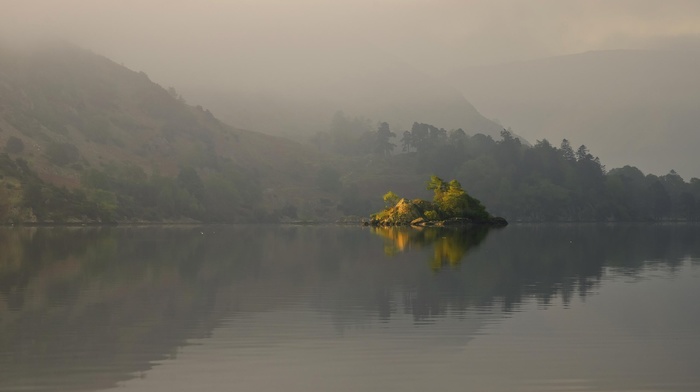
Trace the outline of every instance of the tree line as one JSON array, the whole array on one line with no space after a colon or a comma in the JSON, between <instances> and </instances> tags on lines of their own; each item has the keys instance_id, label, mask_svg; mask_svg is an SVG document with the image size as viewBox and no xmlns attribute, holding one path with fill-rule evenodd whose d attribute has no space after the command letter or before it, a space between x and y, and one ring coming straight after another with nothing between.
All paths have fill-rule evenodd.
<instances>
[{"instance_id":1,"label":"tree line","mask_svg":"<svg viewBox=\"0 0 700 392\"><path fill-rule=\"evenodd\" d=\"M330 140L343 136L337 146L356 146L352 149L330 150L338 153L362 156L381 154L386 158L376 165L394 172L414 173L418 176L433 175L457 179L469 193L483 202L492 213L514 221L693 221L700 220L700 179L693 178L686 182L674 169L665 175L644 174L640 169L630 165L609 170L603 164L584 144L575 149L565 138L557 147L544 138L533 145L525 144L509 130L502 130L499 140L482 134L469 135L462 129L448 131L430 124L414 123L410 130L393 133L385 122L372 131L368 121L359 119L352 120L339 113L331 123ZM363 123L366 129L360 133L357 128L337 126ZM395 141L401 146L394 153Z\"/></svg>"},{"instance_id":2,"label":"tree line","mask_svg":"<svg viewBox=\"0 0 700 392\"><path fill-rule=\"evenodd\" d=\"M0 222L24 223L29 222L88 222L103 223L133 221L191 220L213 222L246 222L275 221L280 211L266 211L260 203L261 186L256 176L232 165L225 165L203 179L193 167L183 166L176 177L162 175L157 172L147 174L141 167L127 164L110 164L101 169L91 168L82 171L80 187L71 189L46 182L21 158L13 159L4 152L0 157L0 179L14 179L19 184L15 187L10 181L0 191ZM13 194L16 194L20 202L12 203Z\"/></svg>"},{"instance_id":3,"label":"tree line","mask_svg":"<svg viewBox=\"0 0 700 392\"><path fill-rule=\"evenodd\" d=\"M367 216L375 210L377 196L362 191L364 178L360 177L353 183L345 183L346 172L363 170L369 179L384 178L384 190L394 188L393 176L424 178L434 175L456 179L470 195L482 201L492 214L516 221L700 221L700 178L685 180L673 170L664 175L645 174L633 165L609 170L584 145L574 148L565 138L557 147L545 139L528 146L507 130L502 131L499 140L482 134L468 135L461 129L448 131L429 124L414 123L410 130L395 133L385 121L373 128L368 121L337 113L325 138L317 138L319 148L342 157L319 169L316 187L322 196L336 194L338 211L347 215ZM221 159L215 167L203 169L183 165L175 176L160 175L157 171L147 174L142 168L126 164L81 168L80 187L67 189L43 181L22 158L13 159L5 152L0 158L0 222L53 221L149 221L189 219L216 222L274 221L281 216L296 217L295 206L287 206L288 211L271 211L261 201L262 188L260 175ZM15 140L8 140L6 150L10 153L21 148ZM56 159L62 158L68 149L57 149Z\"/></svg>"}]
</instances>

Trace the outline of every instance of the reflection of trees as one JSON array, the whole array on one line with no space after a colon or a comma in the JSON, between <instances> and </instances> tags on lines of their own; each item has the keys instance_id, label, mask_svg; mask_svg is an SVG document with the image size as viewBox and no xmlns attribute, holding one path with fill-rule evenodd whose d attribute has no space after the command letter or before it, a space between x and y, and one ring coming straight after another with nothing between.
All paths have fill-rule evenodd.
<instances>
[{"instance_id":1,"label":"reflection of trees","mask_svg":"<svg viewBox=\"0 0 700 392\"><path fill-rule=\"evenodd\" d=\"M384 251L386 255L391 256L412 248L421 248L433 246L434 253L430 263L431 268L436 271L448 265L453 267L457 266L470 249L476 248L486 237L489 229L484 227L457 228L435 227L424 227L420 228L406 227L380 227L372 227L371 231L385 239Z\"/></svg>"},{"instance_id":2,"label":"reflection of trees","mask_svg":"<svg viewBox=\"0 0 700 392\"><path fill-rule=\"evenodd\" d=\"M494 317L532 298L545 305L557 297L566 302L577 296L586 296L608 274L637 275L650 263L672 270L686 257L700 257L700 226L688 225L539 225L527 226L513 225L492 232L445 229L416 231L396 229L375 232L386 240L394 257L388 263L385 250L371 231L353 227L264 227L120 228L0 229L0 378L7 389L20 388L28 378L46 390L83 390L103 388L150 368L153 362L172 355L190 338L207 336L222 318L230 319L239 312L274 311L278 306L300 302L330 316L341 326L373 322L407 314L420 321L481 310ZM425 259L439 260L440 273L430 273ZM460 268L443 268L456 262ZM76 371L89 368L101 371Z\"/></svg>"},{"instance_id":3,"label":"reflection of trees","mask_svg":"<svg viewBox=\"0 0 700 392\"><path fill-rule=\"evenodd\" d=\"M395 249L414 251L400 253L401 267L391 283L398 284L404 311L412 314L418 320L471 309L499 307L506 311L516 308L527 298L532 298L546 305L557 297L567 304L575 296L585 297L599 284L604 274L640 274L649 263L656 263L672 270L687 256L700 256L700 225L632 225L575 225L516 225L491 232L486 239L484 234L475 233L473 240L460 235L450 243L446 234L426 234L398 228L375 232L386 239L385 245L396 255ZM440 274L425 274L424 263L425 253L419 249L434 245L437 249L431 260L449 260L450 254L457 255L466 248L469 252L457 269L443 269ZM396 301L387 299L388 303L375 305L380 309L396 305ZM443 243L445 248L457 250L450 252L444 250ZM470 245L482 243L477 247Z\"/></svg>"},{"instance_id":4,"label":"reflection of trees","mask_svg":"<svg viewBox=\"0 0 700 392\"><path fill-rule=\"evenodd\" d=\"M533 297L545 305L558 295L566 304L575 294L585 298L598 283L606 272L632 275L641 273L649 263L659 264L672 269L679 265L682 259L690 255L700 255L700 247L694 239L700 232L700 225L614 225L592 224L588 225L540 225L513 227L502 231L490 238L491 242L481 255L469 261L485 268L493 282L491 295L502 298L507 309L516 306L526 297Z\"/></svg>"}]
</instances>

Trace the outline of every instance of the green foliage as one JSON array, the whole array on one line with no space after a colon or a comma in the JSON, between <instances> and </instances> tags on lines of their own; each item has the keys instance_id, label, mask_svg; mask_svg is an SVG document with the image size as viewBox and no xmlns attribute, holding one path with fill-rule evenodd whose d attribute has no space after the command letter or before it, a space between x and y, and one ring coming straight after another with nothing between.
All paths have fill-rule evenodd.
<instances>
[{"instance_id":1,"label":"green foliage","mask_svg":"<svg viewBox=\"0 0 700 392\"><path fill-rule=\"evenodd\" d=\"M204 214L203 200L205 195L203 185L197 174L189 169L183 169L180 176L176 178L165 177L155 174L149 177L140 167L128 165L121 166L115 165L108 165L103 172L93 168L85 172L82 178L83 185L92 190L93 199L102 205L119 219L145 219L149 220L188 217L196 219L202 218Z\"/></svg>"},{"instance_id":2,"label":"green foliage","mask_svg":"<svg viewBox=\"0 0 700 392\"><path fill-rule=\"evenodd\" d=\"M442 179L437 176L433 175L432 175L427 185L427 189L429 190L433 190L435 194L435 198L436 197L441 194L447 190L447 186L448 184Z\"/></svg>"},{"instance_id":3,"label":"green foliage","mask_svg":"<svg viewBox=\"0 0 700 392\"><path fill-rule=\"evenodd\" d=\"M437 212L433 210L429 210L424 213L426 219L434 221L439 219L440 217L438 213Z\"/></svg>"},{"instance_id":4,"label":"green foliage","mask_svg":"<svg viewBox=\"0 0 700 392\"><path fill-rule=\"evenodd\" d=\"M421 218L428 221L450 220L456 218L461 218L481 223L496 223L485 209L480 201L468 195L457 180L453 180L448 183L433 174L428 182L427 188L434 191L434 198L432 203L421 199L408 200L404 199L399 200L397 195L390 191L383 196L387 206L385 210L371 216L373 225L402 225L411 224L415 220Z\"/></svg>"},{"instance_id":5,"label":"green foliage","mask_svg":"<svg viewBox=\"0 0 700 392\"><path fill-rule=\"evenodd\" d=\"M439 145L443 144L448 140L447 135L448 135L447 130L427 124L415 122L412 126L409 139L410 141L409 149L414 148L419 152L425 152L434 148ZM407 138L405 134L403 138Z\"/></svg>"},{"instance_id":6,"label":"green foliage","mask_svg":"<svg viewBox=\"0 0 700 392\"><path fill-rule=\"evenodd\" d=\"M405 154L396 155L394 162L397 171L419 174L438 173L442 176L451 176L463 184L468 184L470 192L486 203L494 214L513 220L538 221L603 221L700 220L700 180L692 179L687 183L673 170L664 176L645 175L636 168L628 166L607 172L605 166L584 146L574 149L567 140L563 140L559 149L546 140L537 141L534 146L526 146L508 130L501 132L501 140L495 141L491 137L479 134L468 136L458 130L450 132L447 138L439 128L426 124L415 123L410 131L405 131L402 140ZM462 198L456 183L449 192L450 184L436 176L431 178L427 188L436 192L436 203L443 206L437 210L439 214L484 214L482 207L469 194Z\"/></svg>"},{"instance_id":7,"label":"green foliage","mask_svg":"<svg viewBox=\"0 0 700 392\"><path fill-rule=\"evenodd\" d=\"M72 191L45 183L31 171L26 161L19 159L12 161L7 154L0 154L0 172L19 178L23 182L22 207L33 212L38 221L95 221L108 222L130 220L154 220L187 218L215 222L228 222L264 220L270 218L259 205L260 189L257 177L243 172L231 165L225 166L219 171L211 173L204 181L192 167L183 167L177 177L168 177L157 174L149 176L139 166L110 164L102 170L91 168L84 171L81 178L83 189ZM288 206L278 214L296 215L293 206Z\"/></svg>"},{"instance_id":8,"label":"green foliage","mask_svg":"<svg viewBox=\"0 0 700 392\"><path fill-rule=\"evenodd\" d=\"M224 164L220 170L211 174L202 181L203 185L202 191L201 214L197 213L189 216L213 222L263 221L268 217L260 205L261 195L261 190L258 176L254 173L247 173L230 164ZM185 181L187 194L191 194L194 202L198 200L199 186L193 174L189 182ZM178 181L183 181L185 177L184 172ZM193 212L199 211L198 207Z\"/></svg>"},{"instance_id":9,"label":"green foliage","mask_svg":"<svg viewBox=\"0 0 700 392\"><path fill-rule=\"evenodd\" d=\"M439 215L446 218L451 217L456 217L480 219L488 219L489 215L480 201L470 196L463 190L461 185L457 180L453 180L448 183L433 174L428 183L427 188L434 191L434 196L433 203L437 206Z\"/></svg>"},{"instance_id":10,"label":"green foliage","mask_svg":"<svg viewBox=\"0 0 700 392\"><path fill-rule=\"evenodd\" d=\"M24 179L30 172L25 160L18 158L17 160L13 160L7 153L0 153L0 174L2 174L19 179Z\"/></svg>"},{"instance_id":11,"label":"green foliage","mask_svg":"<svg viewBox=\"0 0 700 392\"><path fill-rule=\"evenodd\" d=\"M400 199L398 195L391 191L388 191L383 197L386 207L390 207L396 204Z\"/></svg>"},{"instance_id":12,"label":"green foliage","mask_svg":"<svg viewBox=\"0 0 700 392\"><path fill-rule=\"evenodd\" d=\"M106 221L114 221L116 217L116 212L118 207L118 203L116 195L110 192L98 189L92 191L88 193L88 200L96 204L97 209L100 210L101 220Z\"/></svg>"},{"instance_id":13,"label":"green foliage","mask_svg":"<svg viewBox=\"0 0 700 392\"><path fill-rule=\"evenodd\" d=\"M89 199L85 192L81 190L71 191L65 188L60 188L43 182L37 178L31 178L23 184L23 196L22 203L23 207L31 209L38 221L43 222L49 221L62 222L73 220L86 220L106 222L114 221L114 217L108 205Z\"/></svg>"}]
</instances>

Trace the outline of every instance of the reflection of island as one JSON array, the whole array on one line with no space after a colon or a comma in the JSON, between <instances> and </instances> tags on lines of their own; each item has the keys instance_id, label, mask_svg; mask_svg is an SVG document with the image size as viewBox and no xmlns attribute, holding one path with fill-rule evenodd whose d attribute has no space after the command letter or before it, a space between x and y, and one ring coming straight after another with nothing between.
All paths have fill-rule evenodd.
<instances>
[{"instance_id":1,"label":"reflection of island","mask_svg":"<svg viewBox=\"0 0 700 392\"><path fill-rule=\"evenodd\" d=\"M422 227L418 228L406 227L380 227L372 227L372 232L384 238L385 242L384 253L389 256L414 248L421 248L432 246L434 251L430 264L432 270L438 270L446 266L457 266L468 252L478 246L487 237L489 229L485 227Z\"/></svg>"},{"instance_id":2,"label":"reflection of island","mask_svg":"<svg viewBox=\"0 0 700 392\"><path fill-rule=\"evenodd\" d=\"M234 321L239 315L268 314L290 315L287 308L308 307L324 317L329 314L339 329L378 321L389 322L407 316L422 324L441 319L478 312L496 318L533 299L545 305L557 297L565 303L575 296L586 296L608 273L637 274L651 262L672 268L686 258L700 257L700 226L686 225L532 225L515 225L503 230L487 231L461 228L378 228L372 232L354 227L251 226L167 228L48 228L0 229L0 390L30 389L28 385L44 390L93 390L109 387L147 371L159 360L175 356L188 339L208 336L223 320ZM425 264L425 253L431 248L438 267L460 263L460 268L445 268L439 273L430 273ZM287 333L262 334L267 345L274 339L291 339ZM469 325L469 332L479 329L484 319L480 316ZM401 263L387 263L385 252L394 253ZM377 234L386 239L386 249L380 248Z\"/></svg>"}]
</instances>

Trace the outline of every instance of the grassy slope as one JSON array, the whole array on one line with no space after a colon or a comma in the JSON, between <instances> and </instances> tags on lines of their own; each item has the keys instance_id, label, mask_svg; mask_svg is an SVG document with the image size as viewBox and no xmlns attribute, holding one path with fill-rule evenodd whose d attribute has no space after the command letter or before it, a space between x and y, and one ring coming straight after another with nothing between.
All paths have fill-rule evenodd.
<instances>
[{"instance_id":1,"label":"grassy slope","mask_svg":"<svg viewBox=\"0 0 700 392\"><path fill-rule=\"evenodd\" d=\"M319 164L325 160L311 149L288 140L234 128L220 122L205 109L187 105L184 101L148 79L147 75L135 72L91 52L67 46L55 46L24 53L0 48L0 146L4 147L10 137L20 138L25 146L24 151L10 156L24 158L43 180L70 188L80 186L80 173L87 168L102 168L111 163L137 165L147 173L155 172L168 176L176 175L181 165L193 166L205 177L218 162L226 161L259 178L269 207L274 208L287 203L298 204L300 200L315 200L320 195L313 184ZM60 165L51 159L49 149L58 144L76 146L80 156L71 162ZM2 182L16 181L6 176ZM6 190L15 197L18 191Z\"/></svg>"}]
</instances>

